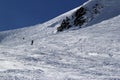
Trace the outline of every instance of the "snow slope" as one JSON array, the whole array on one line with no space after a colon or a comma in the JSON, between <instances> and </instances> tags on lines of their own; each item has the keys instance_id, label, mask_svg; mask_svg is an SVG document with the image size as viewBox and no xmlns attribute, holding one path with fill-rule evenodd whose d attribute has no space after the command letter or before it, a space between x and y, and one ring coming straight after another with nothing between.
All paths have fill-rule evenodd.
<instances>
[{"instance_id":1,"label":"snow slope","mask_svg":"<svg viewBox=\"0 0 120 80\"><path fill-rule=\"evenodd\" d=\"M92 6L94 2L95 3L99 2L100 1L104 6L104 7L99 15L98 15L90 22L83 28L75 30L68 30L61 32L56 32L56 28L60 25L61 21L67 16L69 16L75 12L79 7L53 19L49 21L42 24L36 25L32 27L28 28L24 28L10 31L0 32L0 80L119 80L120 78L120 45L120 14L119 16L120 10L119 8L120 2L119 0L90 0L84 4L82 5L85 6ZM33 45L30 44L33 39L34 41Z\"/></svg>"}]
</instances>

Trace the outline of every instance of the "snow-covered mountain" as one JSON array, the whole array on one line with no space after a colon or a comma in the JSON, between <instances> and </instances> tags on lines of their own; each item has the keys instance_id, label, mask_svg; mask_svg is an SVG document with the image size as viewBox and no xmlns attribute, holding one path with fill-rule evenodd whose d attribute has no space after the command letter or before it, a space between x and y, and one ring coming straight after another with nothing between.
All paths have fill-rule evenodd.
<instances>
[{"instance_id":1,"label":"snow-covered mountain","mask_svg":"<svg viewBox=\"0 0 120 80\"><path fill-rule=\"evenodd\" d=\"M53 19L42 24L37 25L20 29L1 32L0 33L0 80L120 80L120 25L120 10L119 6L120 4L120 0L89 0L89 1L80 6Z\"/></svg>"}]
</instances>

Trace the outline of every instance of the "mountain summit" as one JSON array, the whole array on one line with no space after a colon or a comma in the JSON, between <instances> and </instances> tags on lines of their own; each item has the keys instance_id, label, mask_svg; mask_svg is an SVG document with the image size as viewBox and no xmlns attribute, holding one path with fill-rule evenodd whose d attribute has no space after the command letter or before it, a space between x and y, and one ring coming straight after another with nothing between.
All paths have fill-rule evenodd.
<instances>
[{"instance_id":1,"label":"mountain summit","mask_svg":"<svg viewBox=\"0 0 120 80\"><path fill-rule=\"evenodd\" d=\"M120 11L117 6L118 6L120 5L120 1L118 0L112 1L114 0L89 0L89 1L78 8L70 15L68 17L66 14L66 19L65 17L58 28L57 26L57 31L62 31L68 29L72 27L82 28L92 24L94 24L107 19L115 16L119 15L120 13L119 14ZM99 22L96 22L97 21Z\"/></svg>"},{"instance_id":2,"label":"mountain summit","mask_svg":"<svg viewBox=\"0 0 120 80\"><path fill-rule=\"evenodd\" d=\"M80 6L53 19L42 24L36 25L28 28L28 27L20 29L1 32L0 33L0 80L120 80L120 25L120 10L119 6L120 4L120 0L89 0L89 1Z\"/></svg>"},{"instance_id":3,"label":"mountain summit","mask_svg":"<svg viewBox=\"0 0 120 80\"><path fill-rule=\"evenodd\" d=\"M57 29L57 31L62 31L66 29L68 29L74 26L74 27L78 27L81 28L86 25L91 21L98 15L102 12L101 11L104 7L104 6L101 2L101 1L98 2L97 0L95 1L91 1L88 3L84 5L83 5L74 12L69 16L66 16L65 20L64 18L61 24Z\"/></svg>"}]
</instances>

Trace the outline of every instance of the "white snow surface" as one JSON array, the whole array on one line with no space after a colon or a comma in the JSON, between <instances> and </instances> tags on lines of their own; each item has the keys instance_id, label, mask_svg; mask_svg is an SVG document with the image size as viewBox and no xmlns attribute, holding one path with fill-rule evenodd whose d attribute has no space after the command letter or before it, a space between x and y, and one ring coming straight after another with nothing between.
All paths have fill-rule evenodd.
<instances>
[{"instance_id":1,"label":"white snow surface","mask_svg":"<svg viewBox=\"0 0 120 80\"><path fill-rule=\"evenodd\" d=\"M66 16L70 16L73 12L79 8L79 7L66 13L51 20L42 24L36 25L28 28L24 28L20 29L1 32L0 33L0 80L120 80L120 14L119 16L120 10L119 6L120 4L120 0L90 0L84 4L82 5L86 6L90 6L94 3L100 2L100 3L104 5L104 8L100 14L91 22L84 28L83 28L76 30L69 30L62 32L56 32L56 27L60 25L60 23L64 18ZM32 46L31 44L32 39L34 42Z\"/></svg>"}]
</instances>

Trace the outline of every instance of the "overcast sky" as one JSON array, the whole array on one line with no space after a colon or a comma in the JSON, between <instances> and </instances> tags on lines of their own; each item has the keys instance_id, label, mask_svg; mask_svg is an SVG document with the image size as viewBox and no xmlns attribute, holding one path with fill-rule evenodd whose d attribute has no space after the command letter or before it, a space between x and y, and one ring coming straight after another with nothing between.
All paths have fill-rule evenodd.
<instances>
[{"instance_id":1,"label":"overcast sky","mask_svg":"<svg viewBox=\"0 0 120 80\"><path fill-rule=\"evenodd\" d=\"M25 27L37 24L42 23L51 19L63 13L75 8L79 6L88 0L0 0L0 31L4 30L13 29L24 27Z\"/></svg>"}]
</instances>

